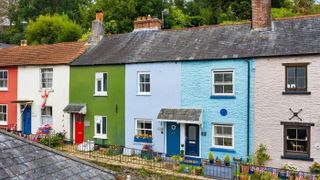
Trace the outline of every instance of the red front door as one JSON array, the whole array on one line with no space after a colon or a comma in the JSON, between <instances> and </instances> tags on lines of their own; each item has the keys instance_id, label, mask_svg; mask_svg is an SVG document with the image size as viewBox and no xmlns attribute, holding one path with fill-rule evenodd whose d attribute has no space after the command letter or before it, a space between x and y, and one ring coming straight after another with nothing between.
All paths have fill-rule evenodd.
<instances>
[{"instance_id":1,"label":"red front door","mask_svg":"<svg viewBox=\"0 0 320 180\"><path fill-rule=\"evenodd\" d=\"M76 144L80 144L84 142L84 118L83 118L84 116L79 114L75 114L75 142Z\"/></svg>"}]
</instances>

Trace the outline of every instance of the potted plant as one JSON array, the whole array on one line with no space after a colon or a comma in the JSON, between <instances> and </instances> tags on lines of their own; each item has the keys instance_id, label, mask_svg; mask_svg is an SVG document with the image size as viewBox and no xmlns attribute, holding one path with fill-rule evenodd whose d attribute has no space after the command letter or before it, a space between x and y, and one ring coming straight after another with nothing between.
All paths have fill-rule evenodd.
<instances>
[{"instance_id":1,"label":"potted plant","mask_svg":"<svg viewBox=\"0 0 320 180\"><path fill-rule=\"evenodd\" d=\"M170 159L174 160L175 164L174 162L174 170L177 171L179 170L179 162L183 160L182 159L180 155L174 155L170 157L172 158Z\"/></svg>"},{"instance_id":2,"label":"potted plant","mask_svg":"<svg viewBox=\"0 0 320 180\"><path fill-rule=\"evenodd\" d=\"M217 165L221 165L221 160L218 156L215 161L216 166Z\"/></svg>"},{"instance_id":3,"label":"potted plant","mask_svg":"<svg viewBox=\"0 0 320 180\"><path fill-rule=\"evenodd\" d=\"M210 151L209 154L208 159L211 165L212 164L214 163L214 156L213 152Z\"/></svg>"},{"instance_id":4,"label":"potted plant","mask_svg":"<svg viewBox=\"0 0 320 180\"><path fill-rule=\"evenodd\" d=\"M248 180L248 174L244 174L240 173L240 179L243 180Z\"/></svg>"},{"instance_id":5,"label":"potted plant","mask_svg":"<svg viewBox=\"0 0 320 180\"><path fill-rule=\"evenodd\" d=\"M268 153L267 154L267 149L266 145L260 144L259 147L255 153L255 158L257 162L258 165L260 166L264 166L266 161L270 160L270 157Z\"/></svg>"},{"instance_id":6,"label":"potted plant","mask_svg":"<svg viewBox=\"0 0 320 180\"><path fill-rule=\"evenodd\" d=\"M320 174L320 163L315 162L315 163L312 164L309 168L309 169L311 173Z\"/></svg>"},{"instance_id":7,"label":"potted plant","mask_svg":"<svg viewBox=\"0 0 320 180\"><path fill-rule=\"evenodd\" d=\"M152 145L146 144L143 146L143 148L141 152L141 156L143 159L147 159L149 160L153 159L153 155L152 150L153 152L152 147Z\"/></svg>"},{"instance_id":8,"label":"potted plant","mask_svg":"<svg viewBox=\"0 0 320 180\"><path fill-rule=\"evenodd\" d=\"M290 163L287 163L281 168L286 170L291 172L288 174L290 176L286 178L289 178L289 180L293 180L295 177L297 173L296 173L298 170L298 168L294 165Z\"/></svg>"},{"instance_id":9,"label":"potted plant","mask_svg":"<svg viewBox=\"0 0 320 180\"><path fill-rule=\"evenodd\" d=\"M196 174L197 175L201 175L202 173L203 168L201 167L197 167L195 168Z\"/></svg>"},{"instance_id":10,"label":"potted plant","mask_svg":"<svg viewBox=\"0 0 320 180\"><path fill-rule=\"evenodd\" d=\"M224 158L224 163L226 166L230 166L230 159L231 161L230 155L227 154Z\"/></svg>"}]
</instances>

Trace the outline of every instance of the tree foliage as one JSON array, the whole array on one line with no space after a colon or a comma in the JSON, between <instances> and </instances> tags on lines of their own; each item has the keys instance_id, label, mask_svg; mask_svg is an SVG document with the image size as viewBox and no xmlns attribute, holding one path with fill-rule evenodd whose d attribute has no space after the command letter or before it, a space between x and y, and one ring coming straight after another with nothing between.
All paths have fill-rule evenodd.
<instances>
[{"instance_id":1,"label":"tree foliage","mask_svg":"<svg viewBox=\"0 0 320 180\"><path fill-rule=\"evenodd\" d=\"M77 41L81 36L82 32L80 26L71 21L66 15L52 15L54 16L47 15L45 16L41 15L35 20L37 21L30 21L28 26L25 32L25 36L28 41L32 44L49 44L61 42Z\"/></svg>"}]
</instances>

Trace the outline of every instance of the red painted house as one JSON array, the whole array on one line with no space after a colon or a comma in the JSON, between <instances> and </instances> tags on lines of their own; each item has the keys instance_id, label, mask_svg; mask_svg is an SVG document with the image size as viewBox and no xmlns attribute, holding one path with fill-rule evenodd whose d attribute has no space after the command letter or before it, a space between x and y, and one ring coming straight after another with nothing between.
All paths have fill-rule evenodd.
<instances>
[{"instance_id":1,"label":"red painted house","mask_svg":"<svg viewBox=\"0 0 320 180\"><path fill-rule=\"evenodd\" d=\"M0 66L0 127L4 128L15 129L16 129L17 119L17 105L12 103L11 102L17 99L17 76L18 70L17 66Z\"/></svg>"}]
</instances>

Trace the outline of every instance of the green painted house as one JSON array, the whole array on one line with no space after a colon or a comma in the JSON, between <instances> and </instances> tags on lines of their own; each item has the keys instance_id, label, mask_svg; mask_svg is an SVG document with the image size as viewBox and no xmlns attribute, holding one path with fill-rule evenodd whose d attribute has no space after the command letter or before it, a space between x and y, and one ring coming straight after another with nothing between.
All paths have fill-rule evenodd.
<instances>
[{"instance_id":1,"label":"green painted house","mask_svg":"<svg viewBox=\"0 0 320 180\"><path fill-rule=\"evenodd\" d=\"M70 77L70 104L63 111L70 113L71 119L71 127L70 131L72 135L72 139L76 144L80 144L88 140L92 140L97 144L104 145L108 144L119 145L125 145L125 65L121 65L113 63L107 65L94 63L93 64L92 57L106 57L102 52L98 52L99 48L104 40L103 35L103 25L101 19L96 19L92 24L92 29L93 33L88 42L88 47L87 51L71 64Z\"/></svg>"}]
</instances>

